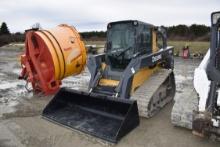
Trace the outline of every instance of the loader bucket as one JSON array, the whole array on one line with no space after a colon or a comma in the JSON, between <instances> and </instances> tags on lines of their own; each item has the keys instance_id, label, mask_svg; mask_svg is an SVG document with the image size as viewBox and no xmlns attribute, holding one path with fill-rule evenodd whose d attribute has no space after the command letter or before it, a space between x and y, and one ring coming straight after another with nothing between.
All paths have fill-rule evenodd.
<instances>
[{"instance_id":1,"label":"loader bucket","mask_svg":"<svg viewBox=\"0 0 220 147\"><path fill-rule=\"evenodd\" d=\"M126 100L113 98L111 97L103 96L93 93L90 94L85 92L81 92L74 90L66 89L64 88L59 91L43 111L42 116L47 119L51 121L83 132L89 134L107 141L115 143L132 130L139 125L139 118L137 105L136 101Z\"/></svg>"}]
</instances>

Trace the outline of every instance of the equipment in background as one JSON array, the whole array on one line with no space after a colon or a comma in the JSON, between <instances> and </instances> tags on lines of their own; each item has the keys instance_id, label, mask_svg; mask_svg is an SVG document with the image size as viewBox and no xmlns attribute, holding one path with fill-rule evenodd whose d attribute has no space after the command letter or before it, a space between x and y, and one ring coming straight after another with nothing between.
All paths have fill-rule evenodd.
<instances>
[{"instance_id":1,"label":"equipment in background","mask_svg":"<svg viewBox=\"0 0 220 147\"><path fill-rule=\"evenodd\" d=\"M168 47L166 39L167 39L165 29L161 27L156 27L150 24L134 20L111 22L107 27L107 34L106 47L104 53L102 54L90 56L87 65L92 77L88 86L88 93L65 89L61 89L43 111L42 115L45 118L56 123L93 135L102 139L115 143L128 133L138 126L139 122L139 115L148 118L153 116L162 108L173 99L175 92L175 83L173 71L174 64L173 57L173 47Z\"/></svg>"},{"instance_id":2,"label":"equipment in background","mask_svg":"<svg viewBox=\"0 0 220 147\"><path fill-rule=\"evenodd\" d=\"M99 54L104 52L104 45L99 45L91 44L89 45L90 44L86 45L87 53L88 54L93 54L94 55Z\"/></svg>"},{"instance_id":3,"label":"equipment in background","mask_svg":"<svg viewBox=\"0 0 220 147\"><path fill-rule=\"evenodd\" d=\"M68 76L73 75L79 74L83 70L86 63L86 50L82 41L81 40L79 35L75 28L64 24L62 24L53 29L47 30L32 29L26 31L25 52L21 57L22 72L19 78L27 81L27 84L31 83L34 92L41 92L45 94L53 94L58 91L61 84L61 80Z\"/></svg>"},{"instance_id":4,"label":"equipment in background","mask_svg":"<svg viewBox=\"0 0 220 147\"><path fill-rule=\"evenodd\" d=\"M193 130L193 134L204 137L204 136L213 137L220 139L220 12L213 12L211 15L211 37L210 48L206 54L198 68L195 69L194 76L194 91L192 89L182 93L179 98L175 98L175 103L172 112L171 118L172 122L175 126L179 126L188 128Z\"/></svg>"},{"instance_id":5,"label":"equipment in background","mask_svg":"<svg viewBox=\"0 0 220 147\"><path fill-rule=\"evenodd\" d=\"M186 59L190 58L190 53L189 46L187 45L185 45L182 50L182 56L185 60Z\"/></svg>"}]
</instances>

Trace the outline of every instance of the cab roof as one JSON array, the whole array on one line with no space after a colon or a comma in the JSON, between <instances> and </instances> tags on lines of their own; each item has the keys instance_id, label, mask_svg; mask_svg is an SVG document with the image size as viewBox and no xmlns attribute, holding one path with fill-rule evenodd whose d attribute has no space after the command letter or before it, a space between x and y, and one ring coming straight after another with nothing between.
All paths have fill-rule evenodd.
<instances>
[{"instance_id":1,"label":"cab roof","mask_svg":"<svg viewBox=\"0 0 220 147\"><path fill-rule=\"evenodd\" d=\"M108 23L108 27L110 25L111 26L117 24L129 23L133 23L137 22L138 25L142 25L147 26L151 28L155 27L155 26L149 23L144 22L137 20L123 20L121 21L117 21Z\"/></svg>"}]
</instances>

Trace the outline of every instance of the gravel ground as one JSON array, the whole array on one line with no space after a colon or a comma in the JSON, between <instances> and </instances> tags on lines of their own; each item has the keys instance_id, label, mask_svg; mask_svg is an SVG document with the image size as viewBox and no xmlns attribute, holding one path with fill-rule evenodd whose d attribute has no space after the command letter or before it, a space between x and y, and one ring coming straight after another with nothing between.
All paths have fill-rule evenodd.
<instances>
[{"instance_id":1,"label":"gravel ground","mask_svg":"<svg viewBox=\"0 0 220 147\"><path fill-rule=\"evenodd\" d=\"M18 58L20 51L6 50L1 48L0 51L0 147L59 147L63 146L67 147L74 146L89 146L93 147L106 146L104 143L94 138L75 131L70 130L42 119L41 115L40 115L43 109L53 96L49 96L45 97L40 95L33 95L32 93L28 93L24 88L25 82L17 79L20 69ZM197 147L195 146L204 147L219 147L220 143L209 140L205 138L200 138L192 135L191 131L177 127L173 127L170 121L171 110L173 104L169 104L154 117L150 119L141 118L141 123L136 129L124 137L118 144L109 146L128 147L128 146L159 147ZM194 59L184 60L180 58L175 58L175 74L177 89L177 94L181 93L185 87L192 86L193 74L194 68L200 63L200 59ZM87 85L89 78L89 74L87 70L80 75L68 78L63 81L63 86L80 90L86 90L85 86L80 85Z\"/></svg>"}]
</instances>

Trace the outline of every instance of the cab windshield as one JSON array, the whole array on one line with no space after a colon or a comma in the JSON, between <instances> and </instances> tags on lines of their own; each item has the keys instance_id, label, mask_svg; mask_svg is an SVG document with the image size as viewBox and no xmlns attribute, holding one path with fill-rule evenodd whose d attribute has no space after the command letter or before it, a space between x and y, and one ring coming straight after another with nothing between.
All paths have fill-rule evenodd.
<instances>
[{"instance_id":1,"label":"cab windshield","mask_svg":"<svg viewBox=\"0 0 220 147\"><path fill-rule=\"evenodd\" d=\"M123 24L116 24L112 26L113 27L109 29L108 36L108 47L107 52L112 54L117 53L118 56L122 56L125 58L130 58L134 51L135 37L135 31L133 25L132 27L132 23L127 23Z\"/></svg>"}]
</instances>

